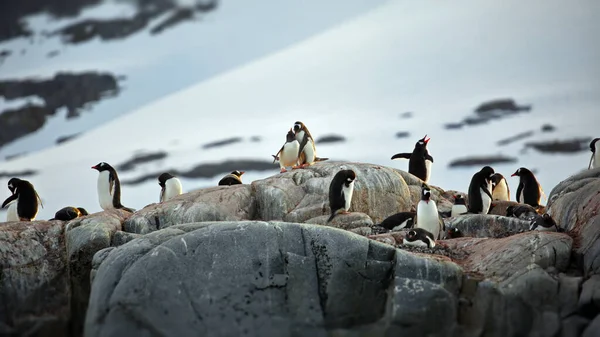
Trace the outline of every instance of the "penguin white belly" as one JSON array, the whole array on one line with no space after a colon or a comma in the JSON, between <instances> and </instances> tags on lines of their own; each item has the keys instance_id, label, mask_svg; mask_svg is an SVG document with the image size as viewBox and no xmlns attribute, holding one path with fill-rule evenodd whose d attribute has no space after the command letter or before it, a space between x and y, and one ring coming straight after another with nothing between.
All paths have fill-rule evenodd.
<instances>
[{"instance_id":1,"label":"penguin white belly","mask_svg":"<svg viewBox=\"0 0 600 337\"><path fill-rule=\"evenodd\" d=\"M18 197L17 199L13 201L8 204L7 217L7 222L18 221L20 221L20 219L18 215L17 207L18 201Z\"/></svg>"},{"instance_id":2,"label":"penguin white belly","mask_svg":"<svg viewBox=\"0 0 600 337\"><path fill-rule=\"evenodd\" d=\"M403 244L406 245L414 246L419 247L428 247L428 244L424 242L421 240L409 241L405 239L403 239ZM436 245L433 243L432 247L434 247Z\"/></svg>"},{"instance_id":3,"label":"penguin white belly","mask_svg":"<svg viewBox=\"0 0 600 337\"><path fill-rule=\"evenodd\" d=\"M480 192L482 201L482 213L480 214L488 214L489 209L491 204L491 199L484 189L482 188L480 188Z\"/></svg>"},{"instance_id":4,"label":"penguin white belly","mask_svg":"<svg viewBox=\"0 0 600 337\"><path fill-rule=\"evenodd\" d=\"M103 171L99 173L97 182L97 186L99 201L101 208L105 210L112 209L114 208L113 203L113 191L111 191L109 180L111 174L107 171ZM114 191L114 184L113 189Z\"/></svg>"},{"instance_id":5,"label":"penguin white belly","mask_svg":"<svg viewBox=\"0 0 600 337\"><path fill-rule=\"evenodd\" d=\"M284 144L283 149L281 153L279 163L280 161L280 167L283 168L291 166L295 166L297 164L299 149L299 144L297 140L295 141Z\"/></svg>"},{"instance_id":6,"label":"penguin white belly","mask_svg":"<svg viewBox=\"0 0 600 337\"><path fill-rule=\"evenodd\" d=\"M538 231L551 232L555 232L556 230L557 229L553 226L551 227L547 227L539 226L539 225L534 229Z\"/></svg>"},{"instance_id":7,"label":"penguin white belly","mask_svg":"<svg viewBox=\"0 0 600 337\"><path fill-rule=\"evenodd\" d=\"M345 204L344 208L346 212L347 211L350 209L351 201L353 193L354 185L354 181L352 181L347 188L344 184L342 187L342 191L344 195L345 200Z\"/></svg>"},{"instance_id":8,"label":"penguin white belly","mask_svg":"<svg viewBox=\"0 0 600 337\"><path fill-rule=\"evenodd\" d=\"M494 200L505 201L509 201L510 199L505 179L502 179L500 182L493 191L492 195Z\"/></svg>"},{"instance_id":9,"label":"penguin white belly","mask_svg":"<svg viewBox=\"0 0 600 337\"><path fill-rule=\"evenodd\" d=\"M425 183L428 183L430 179L431 173L432 162L429 160L425 160L426 172L426 178Z\"/></svg>"},{"instance_id":10,"label":"penguin white belly","mask_svg":"<svg viewBox=\"0 0 600 337\"><path fill-rule=\"evenodd\" d=\"M466 213L468 210L466 206L467 205L453 205L452 208L451 213L451 217L455 217L463 213Z\"/></svg>"},{"instance_id":11,"label":"penguin white belly","mask_svg":"<svg viewBox=\"0 0 600 337\"><path fill-rule=\"evenodd\" d=\"M180 180L176 178L171 178L166 181L165 186L165 192L163 196L163 200L161 201L167 201L181 194L182 194L182 186Z\"/></svg>"},{"instance_id":12,"label":"penguin white belly","mask_svg":"<svg viewBox=\"0 0 600 337\"><path fill-rule=\"evenodd\" d=\"M525 189L522 189L521 192L518 197L518 202L520 203L524 203L524 197L523 190Z\"/></svg>"},{"instance_id":13,"label":"penguin white belly","mask_svg":"<svg viewBox=\"0 0 600 337\"><path fill-rule=\"evenodd\" d=\"M439 238L440 226L439 220L439 216L435 202L432 200L428 203L422 200L421 200L417 206L417 222L415 227L424 229L432 233L434 238Z\"/></svg>"},{"instance_id":14,"label":"penguin white belly","mask_svg":"<svg viewBox=\"0 0 600 337\"><path fill-rule=\"evenodd\" d=\"M406 228L406 227L408 224L408 222L412 219L408 219L406 220L402 223L400 225L396 226L391 230L393 231L397 231L401 229Z\"/></svg>"},{"instance_id":15,"label":"penguin white belly","mask_svg":"<svg viewBox=\"0 0 600 337\"><path fill-rule=\"evenodd\" d=\"M600 151L598 148L598 143L600 143L600 141L597 142L596 150L595 154L593 154L592 160L590 165L590 169L594 169L595 168L600 167Z\"/></svg>"},{"instance_id":16,"label":"penguin white belly","mask_svg":"<svg viewBox=\"0 0 600 337\"><path fill-rule=\"evenodd\" d=\"M314 144L312 139L309 138L306 145L303 150L303 151L305 155L305 160L307 164L311 164L315 162L316 156Z\"/></svg>"}]
</instances>

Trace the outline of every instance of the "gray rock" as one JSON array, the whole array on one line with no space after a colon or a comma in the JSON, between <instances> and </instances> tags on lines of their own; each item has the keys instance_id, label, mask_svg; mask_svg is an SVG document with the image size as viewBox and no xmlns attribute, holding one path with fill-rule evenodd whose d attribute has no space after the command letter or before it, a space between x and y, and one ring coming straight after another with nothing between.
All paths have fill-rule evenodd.
<instances>
[{"instance_id":1,"label":"gray rock","mask_svg":"<svg viewBox=\"0 0 600 337\"><path fill-rule=\"evenodd\" d=\"M456 314L456 299L462 278L461 269L452 262L414 255L345 231L329 227L303 224L251 222L223 223L225 222L181 225L151 233L112 250L100 265L93 283L85 331L86 336L159 334L166 336L202 335L210 336L231 335L326 336L334 333L341 336L405 334L422 330L431 332L433 336L452 336ZM448 320L448 325L433 325L421 318L425 307L431 307L431 318ZM161 306L155 306L157 296L161 298Z\"/></svg>"},{"instance_id":2,"label":"gray rock","mask_svg":"<svg viewBox=\"0 0 600 337\"><path fill-rule=\"evenodd\" d=\"M576 277L568 276L562 273L558 277L559 283L559 290L558 297L560 310L560 314L561 318L565 318L574 314L577 312L581 285L582 285L582 277Z\"/></svg>"},{"instance_id":3,"label":"gray rock","mask_svg":"<svg viewBox=\"0 0 600 337\"><path fill-rule=\"evenodd\" d=\"M582 336L583 337L595 337L600 336L600 314L595 317L595 318L586 328Z\"/></svg>"},{"instance_id":4,"label":"gray rock","mask_svg":"<svg viewBox=\"0 0 600 337\"><path fill-rule=\"evenodd\" d=\"M567 318L562 321L562 326L559 337L581 337L587 325L588 327L590 320L586 318L579 316L575 315Z\"/></svg>"},{"instance_id":5,"label":"gray rock","mask_svg":"<svg viewBox=\"0 0 600 337\"><path fill-rule=\"evenodd\" d=\"M328 196L329 186L334 175L343 167L354 170L357 175L350 211L365 213L375 222L379 222L388 216L397 212L410 210L411 206L409 189L400 172L386 167L361 163L332 162L328 161L317 163L305 169L294 170L265 179L252 182L257 204L257 219L266 221L275 220L282 220L288 222L303 222L322 215L330 214Z\"/></svg>"},{"instance_id":6,"label":"gray rock","mask_svg":"<svg viewBox=\"0 0 600 337\"><path fill-rule=\"evenodd\" d=\"M322 225L334 227L342 229L349 230L362 227L371 227L373 224L373 222L369 216L363 213L352 212L348 214L341 214L337 215L331 222L327 223L327 221L330 216L326 215L313 218L306 221L305 223Z\"/></svg>"},{"instance_id":7,"label":"gray rock","mask_svg":"<svg viewBox=\"0 0 600 337\"><path fill-rule=\"evenodd\" d=\"M462 232L464 236L471 237L483 237L500 238L529 230L530 222L511 217L507 217L498 215L466 214L447 219L446 222L446 227L456 227Z\"/></svg>"},{"instance_id":8,"label":"gray rock","mask_svg":"<svg viewBox=\"0 0 600 337\"><path fill-rule=\"evenodd\" d=\"M116 247L124 244L134 239L138 238L142 236L141 234L132 233L120 231L117 231L113 234L111 242L111 246Z\"/></svg>"},{"instance_id":9,"label":"gray rock","mask_svg":"<svg viewBox=\"0 0 600 337\"><path fill-rule=\"evenodd\" d=\"M44 336L48 331L53 331L57 335L68 335L71 311L70 304L70 288L69 275L63 230L63 221L37 221L33 222L13 222L0 225L0 336Z\"/></svg>"},{"instance_id":10,"label":"gray rock","mask_svg":"<svg viewBox=\"0 0 600 337\"><path fill-rule=\"evenodd\" d=\"M594 315L600 313L600 275L593 275L583 283L582 289L579 300L579 310L580 312Z\"/></svg>"},{"instance_id":11,"label":"gray rock","mask_svg":"<svg viewBox=\"0 0 600 337\"><path fill-rule=\"evenodd\" d=\"M113 210L93 214L88 216L77 218L67 223L65 231L66 243L66 251L70 270L71 286L71 306L73 314L73 334L80 334L83 329L84 316L86 312L89 299L90 289L90 272L92 268L92 260L95 253L105 248L110 247L114 233L122 229L122 223L131 213L119 210Z\"/></svg>"},{"instance_id":12,"label":"gray rock","mask_svg":"<svg viewBox=\"0 0 600 337\"><path fill-rule=\"evenodd\" d=\"M117 247L110 247L102 249L94 254L92 261L92 268L90 274L90 284L92 283L95 277L97 270L100 265L108 256L110 252L116 248Z\"/></svg>"},{"instance_id":13,"label":"gray rock","mask_svg":"<svg viewBox=\"0 0 600 337\"><path fill-rule=\"evenodd\" d=\"M228 186L220 186L203 189L181 195L161 204L151 204L138 211L125 222L124 227L125 232L144 234L174 225L205 221L234 221L254 219L255 215L255 204L251 186L244 184Z\"/></svg>"}]
</instances>

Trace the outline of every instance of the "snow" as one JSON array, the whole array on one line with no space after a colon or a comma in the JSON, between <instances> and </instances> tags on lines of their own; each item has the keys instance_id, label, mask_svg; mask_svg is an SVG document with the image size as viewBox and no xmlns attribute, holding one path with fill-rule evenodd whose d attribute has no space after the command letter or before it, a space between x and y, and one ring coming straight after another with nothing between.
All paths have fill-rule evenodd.
<instances>
[{"instance_id":1,"label":"snow","mask_svg":"<svg viewBox=\"0 0 600 337\"><path fill-rule=\"evenodd\" d=\"M537 176L547 194L561 180L587 167L591 152L563 155L541 154L531 149L522 154L523 141L499 147L496 141L533 129L536 134L531 140L557 139L598 136L600 93L599 71L600 45L594 43L600 23L595 19L600 11L600 4L590 1L576 7L558 0L534 0L526 2L512 1L489 3L470 1L444 3L429 1L391 1L310 38L166 96L101 125L70 142L3 163L3 170L36 169L41 173L28 179L35 185L46 207L38 216L47 219L58 209L69 204L84 207L92 212L99 211L96 189L97 172L89 168L102 160L117 166L137 152L167 151L167 159L142 165L133 171L119 173L121 180L133 179L145 173L174 168L187 169L199 163L219 162L228 159L271 159L284 142L287 130L298 120L303 121L315 137L339 133L348 139L343 143L317 145L317 156L378 164L407 169L408 160L389 160L394 153L411 151L415 142L426 134L431 137L429 148L434 160L431 184L447 189L466 191L471 177L479 168L448 169L450 160L471 155L502 154L519 158L518 163L493 166L506 177L514 195L517 181L509 175L522 166L538 170ZM505 97L514 98L518 104L533 104L530 112L459 130L445 130L443 124L463 120L482 101ZM157 201L160 188L155 180L138 185L122 186L122 203L138 209ZM181 179L185 191L215 185L221 176L208 179ZM201 144L235 136L245 137L244 142L203 151ZM245 183L276 174L279 166L273 164L273 171L248 172L242 177ZM557 127L555 132L541 133L540 127L547 122ZM394 134L399 131L410 131L410 137L397 139ZM414 111L413 118L402 119L398 116L405 111ZM259 142L247 141L255 134L263 139ZM0 180L0 187L8 180Z\"/></svg>"}]
</instances>

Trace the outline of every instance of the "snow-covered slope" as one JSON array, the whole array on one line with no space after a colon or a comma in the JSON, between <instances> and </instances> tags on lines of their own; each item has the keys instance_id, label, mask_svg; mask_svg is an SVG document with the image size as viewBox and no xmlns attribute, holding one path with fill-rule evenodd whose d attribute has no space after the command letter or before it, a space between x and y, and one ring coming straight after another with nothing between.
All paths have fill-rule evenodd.
<instances>
[{"instance_id":1,"label":"snow-covered slope","mask_svg":"<svg viewBox=\"0 0 600 337\"><path fill-rule=\"evenodd\" d=\"M108 1L87 9L76 19L53 19L46 14L29 17L27 24L37 33L33 39L25 38L16 39L0 45L0 49L12 50L13 54L5 59L0 66L0 80L33 77L47 78L59 71L69 71L80 72L94 70L103 71L125 76L124 91L117 97L101 101L79 118L66 120L62 116L36 133L32 134L0 148L0 158L19 153L36 151L54 145L56 138L89 130L154 100L312 36L382 4L385 0L345 0L286 2L275 0L234 0L220 1L217 9L199 16L195 22L186 22L157 35L150 35L149 29L164 18L156 18L147 29L125 39L105 41L97 39L77 45L63 44L59 36L47 36L41 32L52 32L78 20L88 19L124 18L133 16L132 8L127 2ZM48 52L59 51L58 56L47 58ZM0 112L4 109L4 102L0 100Z\"/></svg>"},{"instance_id":2,"label":"snow-covered slope","mask_svg":"<svg viewBox=\"0 0 600 337\"><path fill-rule=\"evenodd\" d=\"M522 153L523 141L499 147L497 141L523 131L534 130L536 140L598 135L600 94L599 70L600 46L595 42L600 24L596 19L600 11L600 4L589 0L577 7L559 0L510 1L486 3L474 0L461 2L411 1L391 1L359 17L302 42L161 99L105 124L63 145L4 163L2 171L14 171L27 168L39 170L39 174L28 179L37 187L46 207L39 218L47 218L60 207L71 204L85 207L90 211L99 211L95 188L97 173L89 167L101 161L117 164L129 159L136 150L151 152L164 150L170 154L163 160L149 163L121 175L122 181L164 168L186 169L198 163L244 158L270 160L285 139L286 132L296 120L304 121L315 137L332 133L344 135L348 141L317 147L318 155L336 159L376 163L406 169L408 161L390 161L391 154L411 150L416 140L426 134L432 138L429 148L435 159L431 183L447 189L466 190L471 177L478 168L450 169L446 165L453 159L470 155L499 153L519 157L519 163L494 166L507 177L520 166L538 169L538 178L547 192L563 178L587 166L589 152L567 155L543 155L532 150ZM446 130L443 125L467 117L480 102L499 97L513 97L518 103L534 105L531 112L457 130ZM123 202L126 206L140 208L157 200L159 188L156 181L122 188ZM262 136L261 142L245 142L203 151L198 145L233 136L249 137ZM183 181L186 190L217 184L218 176L212 179ZM250 172L244 176L246 183L278 172L275 164L272 172ZM542 134L539 130L543 123L555 124L557 131ZM411 137L396 139L394 134L399 131L410 131ZM403 119L398 116L405 111L414 111L414 118ZM516 191L516 178L508 178L510 186Z\"/></svg>"}]
</instances>

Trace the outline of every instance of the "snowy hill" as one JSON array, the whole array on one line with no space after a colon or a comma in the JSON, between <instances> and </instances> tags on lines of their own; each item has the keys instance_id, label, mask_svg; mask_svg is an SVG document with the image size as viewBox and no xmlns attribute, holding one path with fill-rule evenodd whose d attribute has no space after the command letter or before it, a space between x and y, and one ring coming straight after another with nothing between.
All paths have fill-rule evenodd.
<instances>
[{"instance_id":1,"label":"snowy hill","mask_svg":"<svg viewBox=\"0 0 600 337\"><path fill-rule=\"evenodd\" d=\"M392 154L411 151L416 140L428 134L432 139L428 146L435 160L431 183L447 189L466 190L472 174L480 167L449 168L448 164L455 159L475 155L501 154L516 158L518 162L492 166L507 177L514 196L517 180L508 176L521 166L535 169L546 193L563 178L587 167L590 152L585 150L568 154L546 154L525 146L526 142L598 137L600 98L600 47L595 43L600 5L590 0L577 7L558 0L521 2L513 0L500 3L464 1L459 4L428 1L390 1L317 35L164 97L101 125L68 142L2 163L2 171L11 173L33 168L37 174L25 178L35 185L45 205L38 218L50 218L58 208L68 205L82 206L93 212L100 210L96 194L97 172L89 168L103 160L116 166L132 158L136 152L150 153L165 152L167 157L135 166L132 170L120 172L121 181L127 181L168 169L187 170L199 164L241 159L270 161L285 139L286 132L297 119L303 121L315 137L336 134L346 137L346 142L317 145L318 155L336 160L369 162L406 169L408 161L390 161ZM519 104L532 106L531 111L456 129L444 127L474 115L473 111L482 101L511 97ZM156 179L122 186L122 204L136 209L157 201L159 190ZM182 180L185 191L215 185L222 175L210 178ZM242 177L246 183L277 173L279 168L274 164L272 170L250 171ZM533 131L530 138L501 146L497 142L526 131ZM241 142L205 149L200 145L238 136ZM544 123L556 126L553 132L541 132ZM409 137L397 138L396 132L409 132ZM411 118L402 117L405 111L413 112ZM3 177L0 182L4 187L9 177Z\"/></svg>"}]
</instances>

